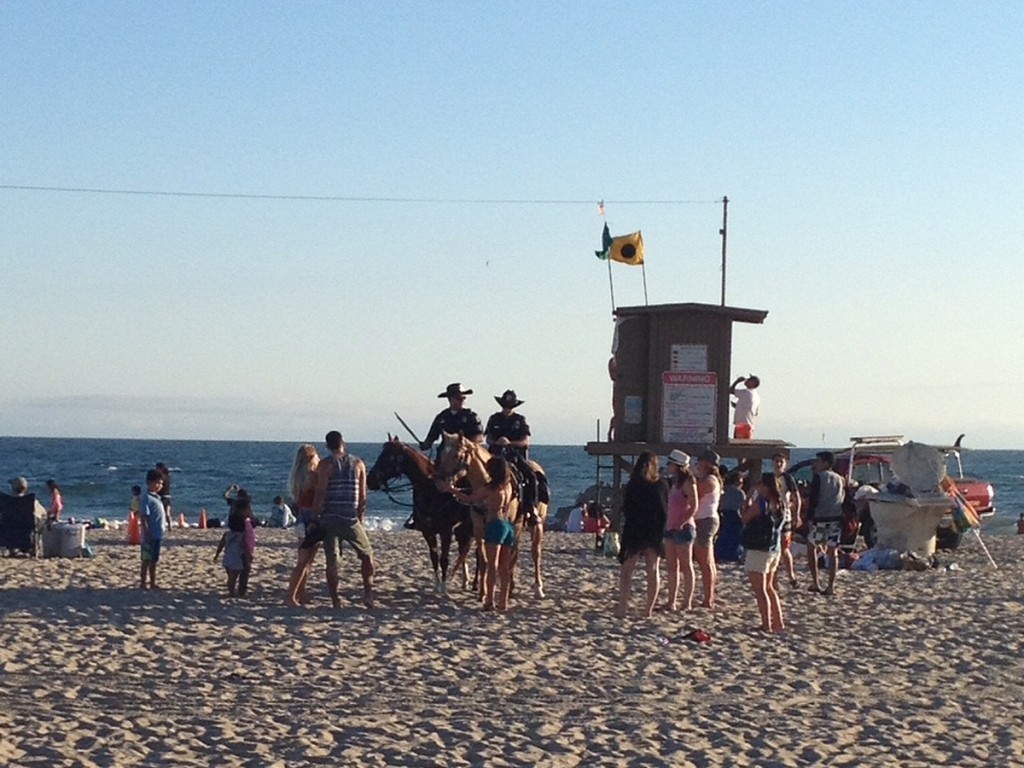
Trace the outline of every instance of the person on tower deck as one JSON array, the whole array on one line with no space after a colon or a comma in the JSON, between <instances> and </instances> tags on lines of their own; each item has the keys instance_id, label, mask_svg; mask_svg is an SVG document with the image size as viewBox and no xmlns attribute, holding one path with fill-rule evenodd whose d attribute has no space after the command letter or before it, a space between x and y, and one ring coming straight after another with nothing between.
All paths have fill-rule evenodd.
<instances>
[{"instance_id":1,"label":"person on tower deck","mask_svg":"<svg viewBox=\"0 0 1024 768\"><path fill-rule=\"evenodd\" d=\"M733 438L738 439L752 439L754 435L754 427L756 418L759 414L760 398L757 391L760 381L758 377L752 374L747 377L738 377L730 386L730 394L735 398L732 402L735 409L734 414L734 431ZM744 384L743 388L737 388L740 383Z\"/></svg>"}]
</instances>

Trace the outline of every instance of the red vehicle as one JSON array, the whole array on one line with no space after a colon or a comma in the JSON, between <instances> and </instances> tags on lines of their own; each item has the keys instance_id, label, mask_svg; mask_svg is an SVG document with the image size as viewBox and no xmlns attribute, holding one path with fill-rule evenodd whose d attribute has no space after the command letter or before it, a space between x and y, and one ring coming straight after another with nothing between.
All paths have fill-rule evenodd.
<instances>
[{"instance_id":1,"label":"red vehicle","mask_svg":"<svg viewBox=\"0 0 1024 768\"><path fill-rule=\"evenodd\" d=\"M850 448L833 451L837 459L832 469L845 478L848 490L847 512L860 518L860 532L869 546L874 544L874 524L866 504L859 506L852 501L856 489L866 484L880 489L896 478L890 466L890 453L904 443L902 436L852 437ZM947 472L981 518L989 517L995 513L994 498L995 491L991 483L984 480L963 475L961 441L964 435L960 435L952 446L937 446L945 455L947 462ZM800 489L802 501L806 508L813 471L813 458L793 465L790 470ZM937 529L937 547L941 549L954 549L959 544L960 534L951 526L951 517L947 516Z\"/></svg>"}]
</instances>

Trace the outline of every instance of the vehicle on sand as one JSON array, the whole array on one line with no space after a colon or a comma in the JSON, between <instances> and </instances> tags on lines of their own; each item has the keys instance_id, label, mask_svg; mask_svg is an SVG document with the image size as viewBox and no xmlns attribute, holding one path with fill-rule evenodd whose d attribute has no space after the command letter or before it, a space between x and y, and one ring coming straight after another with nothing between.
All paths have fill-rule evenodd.
<instances>
[{"instance_id":1,"label":"vehicle on sand","mask_svg":"<svg viewBox=\"0 0 1024 768\"><path fill-rule=\"evenodd\" d=\"M847 487L847 499L845 514L848 518L859 520L861 535L869 547L875 544L874 527L866 501L862 504L855 501L856 490L866 485L880 490L890 483L899 482L890 465L892 451L904 444L903 435L852 437L850 447L833 451L836 458L833 470L845 479ZM985 480L964 475L961 442L965 435L960 435L951 446L934 446L946 456L947 473L981 518L988 518L995 514L994 489L991 483ZM803 504L807 504L813 470L814 458L795 463L789 470L799 486ZM937 549L955 549L959 544L962 535L953 527L951 514L945 517L937 528ZM856 537L856 525L850 529Z\"/></svg>"}]
</instances>

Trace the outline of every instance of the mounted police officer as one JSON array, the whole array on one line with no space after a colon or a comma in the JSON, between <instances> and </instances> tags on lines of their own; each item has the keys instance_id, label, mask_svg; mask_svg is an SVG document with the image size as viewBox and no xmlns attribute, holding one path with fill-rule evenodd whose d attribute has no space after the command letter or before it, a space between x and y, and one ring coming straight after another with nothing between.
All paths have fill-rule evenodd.
<instances>
[{"instance_id":1,"label":"mounted police officer","mask_svg":"<svg viewBox=\"0 0 1024 768\"><path fill-rule=\"evenodd\" d=\"M518 399L515 390L507 390L499 397L494 398L502 409L489 417L485 430L486 444L493 455L500 455L511 461L527 459L531 432L525 417L513 410L524 402Z\"/></svg>"},{"instance_id":2,"label":"mounted police officer","mask_svg":"<svg viewBox=\"0 0 1024 768\"><path fill-rule=\"evenodd\" d=\"M473 394L473 389L463 389L461 383L456 382L448 385L445 391L439 394L437 398L447 398L449 406L436 415L425 439L419 443L419 448L426 452L430 451L433 445L441 436L442 432L459 434L476 442L483 442L483 430L479 416L469 408L464 407L466 396ZM405 523L405 528L416 529L420 527L414 511ZM435 456L436 461L440 456Z\"/></svg>"},{"instance_id":3,"label":"mounted police officer","mask_svg":"<svg viewBox=\"0 0 1024 768\"><path fill-rule=\"evenodd\" d=\"M522 478L523 488L521 503L525 507L530 524L537 523L536 508L539 492L539 477L529 462L530 428L524 416L514 410L525 402L519 400L514 390L508 389L500 396L494 398L502 410L489 417L485 431L487 445L492 454L503 456L516 470Z\"/></svg>"},{"instance_id":4,"label":"mounted police officer","mask_svg":"<svg viewBox=\"0 0 1024 768\"><path fill-rule=\"evenodd\" d=\"M464 403L467 396L473 393L473 389L463 389L461 384L456 382L448 385L445 391L439 394L437 398L447 398L450 406L436 415L426 437L419 446L422 451L429 451L435 441L441 437L442 432L456 433L476 442L483 442L483 430L480 419L476 413L468 408L464 407Z\"/></svg>"}]
</instances>

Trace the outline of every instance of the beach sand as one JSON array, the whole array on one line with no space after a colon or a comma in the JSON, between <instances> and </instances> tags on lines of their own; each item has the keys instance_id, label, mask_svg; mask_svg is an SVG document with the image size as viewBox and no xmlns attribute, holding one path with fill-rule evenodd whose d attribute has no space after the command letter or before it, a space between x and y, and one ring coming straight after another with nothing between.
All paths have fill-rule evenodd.
<instances>
[{"instance_id":1,"label":"beach sand","mask_svg":"<svg viewBox=\"0 0 1024 768\"><path fill-rule=\"evenodd\" d=\"M547 598L531 597L527 553L520 559L520 589L508 616L481 613L472 596L453 586L449 600L434 596L425 545L417 533L371 533L378 561L378 608L362 608L357 559L348 551L341 562L345 607L332 611L324 586L322 553L311 581L312 605L290 610L281 601L295 553L290 532L261 530L249 600L226 600L224 571L212 560L220 531L173 530L159 567L160 591L138 590L138 548L122 544L124 532L90 531L94 559L0 559L0 764L24 766L102 765L376 766L883 765L1024 765L1024 728L1019 707L1024 694L1023 538L985 538L1000 568L992 570L973 536L941 561L959 568L914 572L842 573L834 598L782 587L789 633L772 637L753 630L758 621L755 603L739 565L722 566L718 610L617 620L612 615L618 563L594 552L590 535L549 534L544 565ZM683 637L696 626L710 632L712 643L700 645ZM641 568L635 580L634 611L644 585Z\"/></svg>"}]
</instances>

